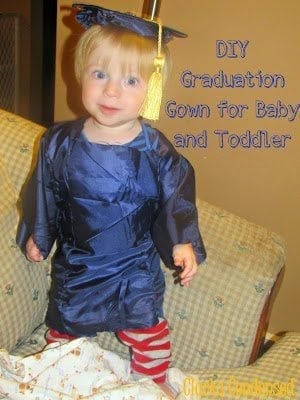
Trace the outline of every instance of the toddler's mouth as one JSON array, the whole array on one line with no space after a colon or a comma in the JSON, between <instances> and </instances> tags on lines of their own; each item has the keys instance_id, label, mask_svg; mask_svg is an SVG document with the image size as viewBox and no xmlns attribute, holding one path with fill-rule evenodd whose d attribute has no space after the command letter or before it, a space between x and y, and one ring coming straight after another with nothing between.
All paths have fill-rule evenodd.
<instances>
[{"instance_id":1,"label":"toddler's mouth","mask_svg":"<svg viewBox=\"0 0 300 400\"><path fill-rule=\"evenodd\" d=\"M107 115L111 115L114 114L120 110L117 108L104 105L100 105L99 108L102 113Z\"/></svg>"}]
</instances>

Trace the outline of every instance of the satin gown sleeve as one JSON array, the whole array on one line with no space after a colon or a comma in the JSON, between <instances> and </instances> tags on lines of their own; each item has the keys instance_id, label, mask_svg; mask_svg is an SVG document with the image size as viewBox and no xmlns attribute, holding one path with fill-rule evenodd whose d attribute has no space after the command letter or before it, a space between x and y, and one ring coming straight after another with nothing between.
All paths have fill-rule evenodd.
<instances>
[{"instance_id":1,"label":"satin gown sleeve","mask_svg":"<svg viewBox=\"0 0 300 400\"><path fill-rule=\"evenodd\" d=\"M55 202L51 180L51 165L46 151L48 132L43 136L41 140L37 164L22 194L22 214L18 229L16 241L25 255L25 247L28 239L32 234L34 242L45 259L47 257L57 236L57 207Z\"/></svg>"},{"instance_id":2,"label":"satin gown sleeve","mask_svg":"<svg viewBox=\"0 0 300 400\"><path fill-rule=\"evenodd\" d=\"M195 179L193 167L186 158L179 154L175 150L165 137L161 137L158 149L160 155L159 170L160 198L161 205L160 210L153 227L153 239L157 247L161 257L166 265L173 266L172 250L174 245L188 243L192 243L198 264L202 263L206 258L206 253L203 241L198 226L198 214L195 202Z\"/></svg>"}]
</instances>

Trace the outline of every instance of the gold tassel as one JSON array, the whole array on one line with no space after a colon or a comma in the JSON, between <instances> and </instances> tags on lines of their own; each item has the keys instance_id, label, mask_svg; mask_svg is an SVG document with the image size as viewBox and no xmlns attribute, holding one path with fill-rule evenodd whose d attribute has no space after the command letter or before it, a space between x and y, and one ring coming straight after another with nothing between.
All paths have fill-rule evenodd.
<instances>
[{"instance_id":1,"label":"gold tassel","mask_svg":"<svg viewBox=\"0 0 300 400\"><path fill-rule=\"evenodd\" d=\"M158 120L159 118L161 104L162 100L163 84L162 70L163 70L165 60L161 53L161 45L162 27L159 22L158 43L158 53L154 60L155 71L152 74L149 80L148 85L147 94L140 110L140 115L145 118L151 120Z\"/></svg>"}]
</instances>

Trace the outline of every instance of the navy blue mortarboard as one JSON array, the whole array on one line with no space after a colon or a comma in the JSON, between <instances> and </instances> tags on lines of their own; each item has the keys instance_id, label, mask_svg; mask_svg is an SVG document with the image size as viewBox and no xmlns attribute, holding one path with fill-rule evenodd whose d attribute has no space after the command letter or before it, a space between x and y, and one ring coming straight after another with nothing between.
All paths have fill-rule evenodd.
<instances>
[{"instance_id":1,"label":"navy blue mortarboard","mask_svg":"<svg viewBox=\"0 0 300 400\"><path fill-rule=\"evenodd\" d=\"M131 13L125 13L104 8L99 6L76 3L72 6L79 9L75 19L86 29L94 25L99 25L104 26L110 24L128 29L142 36L156 38L158 38L158 25L156 21L136 16ZM173 37L184 38L188 36L186 34L168 27L162 26L162 41L165 43L169 42Z\"/></svg>"}]
</instances>

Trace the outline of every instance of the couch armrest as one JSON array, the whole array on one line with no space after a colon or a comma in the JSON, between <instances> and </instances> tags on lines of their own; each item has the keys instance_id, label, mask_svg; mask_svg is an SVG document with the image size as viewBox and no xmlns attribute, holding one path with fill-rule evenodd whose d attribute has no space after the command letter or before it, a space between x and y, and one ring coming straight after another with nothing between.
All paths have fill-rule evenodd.
<instances>
[{"instance_id":1,"label":"couch armrest","mask_svg":"<svg viewBox=\"0 0 300 400\"><path fill-rule=\"evenodd\" d=\"M16 230L19 217L16 205L21 188L27 177L31 167L33 150L36 140L44 130L44 128L18 116L0 109L0 185L1 189L0 204L0 288L0 346L10 350L28 337L31 333L44 319L47 302L48 283L45 262L39 264L29 263L21 253L15 242Z\"/></svg>"},{"instance_id":2,"label":"couch armrest","mask_svg":"<svg viewBox=\"0 0 300 400\"><path fill-rule=\"evenodd\" d=\"M19 193L27 178L32 164L35 160L37 154L39 138L45 130L45 128L33 122L12 113L0 109L0 134L1 138L0 147L0 156L4 166L11 181L17 192Z\"/></svg>"},{"instance_id":3,"label":"couch armrest","mask_svg":"<svg viewBox=\"0 0 300 400\"><path fill-rule=\"evenodd\" d=\"M165 314L170 323L174 365L182 369L239 367L250 363L257 357L266 327L271 302L269 298L270 294L276 295L276 290L272 290L285 261L285 244L280 236L227 211L200 200L196 203L199 210L199 223L207 253L207 260L199 267L200 269L190 288L186 288L174 284L173 271L166 269L166 279Z\"/></svg>"}]
</instances>

